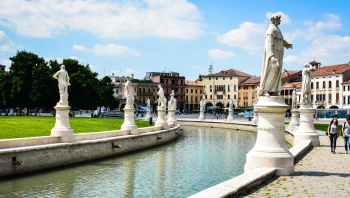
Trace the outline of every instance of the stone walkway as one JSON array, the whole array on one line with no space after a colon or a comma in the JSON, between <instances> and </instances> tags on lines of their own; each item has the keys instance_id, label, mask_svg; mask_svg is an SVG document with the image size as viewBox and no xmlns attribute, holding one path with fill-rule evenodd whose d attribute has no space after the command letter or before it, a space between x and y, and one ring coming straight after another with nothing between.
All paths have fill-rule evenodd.
<instances>
[{"instance_id":1,"label":"stone walkway","mask_svg":"<svg viewBox=\"0 0 350 198\"><path fill-rule=\"evenodd\" d=\"M343 138L339 137L337 143L336 154L331 153L328 136L325 136L324 132L319 131L321 146L317 147L311 148L307 154L303 156L296 162L295 169L295 174L292 176L285 176L275 177L267 181L261 185L250 194L246 195L246 197L304 197L350 197L350 155L345 153L344 142Z\"/></svg>"}]
</instances>

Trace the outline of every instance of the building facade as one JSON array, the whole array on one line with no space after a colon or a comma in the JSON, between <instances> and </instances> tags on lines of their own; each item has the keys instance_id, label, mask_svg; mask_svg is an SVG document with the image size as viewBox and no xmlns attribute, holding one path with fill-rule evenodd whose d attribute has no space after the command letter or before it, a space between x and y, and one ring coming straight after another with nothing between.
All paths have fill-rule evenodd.
<instances>
[{"instance_id":1,"label":"building facade","mask_svg":"<svg viewBox=\"0 0 350 198\"><path fill-rule=\"evenodd\" d=\"M311 73L311 87L312 93L311 97L313 108L320 109L338 109L344 107L343 98L343 93L344 85L342 88L342 83L350 80L350 64L349 63L345 64L341 64L321 67Z\"/></svg>"},{"instance_id":2,"label":"building facade","mask_svg":"<svg viewBox=\"0 0 350 198\"><path fill-rule=\"evenodd\" d=\"M154 83L158 84L162 84L161 85L164 91L165 98L168 100L170 99L170 95L172 92L172 90L174 90L175 96L174 96L177 100L177 108L181 111L183 111L185 107L185 78L184 76L180 76L179 73L173 72L147 72L145 77L144 80L150 80Z\"/></svg>"},{"instance_id":3,"label":"building facade","mask_svg":"<svg viewBox=\"0 0 350 198\"><path fill-rule=\"evenodd\" d=\"M234 108L237 108L239 105L239 84L244 81L251 77L251 76L243 72L233 69L227 70L205 76L203 76L203 101L206 109L214 108L223 109L229 107L229 101L232 100Z\"/></svg>"},{"instance_id":4,"label":"building facade","mask_svg":"<svg viewBox=\"0 0 350 198\"><path fill-rule=\"evenodd\" d=\"M241 108L248 107L252 107L257 97L256 90L260 83L260 77L251 77L239 84L239 103L238 107Z\"/></svg>"},{"instance_id":5,"label":"building facade","mask_svg":"<svg viewBox=\"0 0 350 198\"><path fill-rule=\"evenodd\" d=\"M185 97L185 111L198 113L199 112L200 104L201 99L202 101L203 95L203 85L202 81L194 81L186 80L185 83L186 88Z\"/></svg>"}]
</instances>

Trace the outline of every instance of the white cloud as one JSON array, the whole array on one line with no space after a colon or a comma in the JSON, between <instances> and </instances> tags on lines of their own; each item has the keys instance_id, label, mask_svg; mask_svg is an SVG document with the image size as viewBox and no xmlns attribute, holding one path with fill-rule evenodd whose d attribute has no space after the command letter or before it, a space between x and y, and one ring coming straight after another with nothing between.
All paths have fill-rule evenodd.
<instances>
[{"instance_id":1,"label":"white cloud","mask_svg":"<svg viewBox=\"0 0 350 198\"><path fill-rule=\"evenodd\" d=\"M136 70L129 68L125 70L127 72L125 73L131 74L135 74L136 72Z\"/></svg>"},{"instance_id":2,"label":"white cloud","mask_svg":"<svg viewBox=\"0 0 350 198\"><path fill-rule=\"evenodd\" d=\"M126 46L117 45L113 44L103 45L97 44L92 48L90 49L80 45L73 45L73 49L75 50L82 51L87 51L98 55L111 56L116 55L120 55L125 57L130 56L140 56L141 54L141 53L134 49L130 48Z\"/></svg>"},{"instance_id":3,"label":"white cloud","mask_svg":"<svg viewBox=\"0 0 350 198\"><path fill-rule=\"evenodd\" d=\"M19 34L31 37L50 37L64 33L68 30L85 30L100 37L109 38L128 38L148 36L157 36L166 38L189 39L195 38L205 33L200 22L201 16L199 9L193 4L184 0L143 0L135 1L131 0L121 1L110 1L88 0L84 1L40 0L34 1L12 0L10 1L0 1L1 12L0 13L0 24L15 29Z\"/></svg>"},{"instance_id":4,"label":"white cloud","mask_svg":"<svg viewBox=\"0 0 350 198\"><path fill-rule=\"evenodd\" d=\"M16 46L14 42L8 37L7 36L5 32L0 30L0 52L12 52L16 51Z\"/></svg>"},{"instance_id":5,"label":"white cloud","mask_svg":"<svg viewBox=\"0 0 350 198\"><path fill-rule=\"evenodd\" d=\"M284 37L289 39L290 40L294 40L300 38L306 40L312 40L325 34L325 32L340 29L342 25L341 22L340 17L337 15L331 14L327 14L324 21L316 21L318 22L308 21L304 22L304 26L306 26L307 27L301 29L297 29L293 32L284 34Z\"/></svg>"},{"instance_id":6,"label":"white cloud","mask_svg":"<svg viewBox=\"0 0 350 198\"><path fill-rule=\"evenodd\" d=\"M210 50L206 53L210 56L214 58L218 58L219 59L231 57L232 57L236 55L232 52L229 52L218 49L212 49L214 50Z\"/></svg>"},{"instance_id":7,"label":"white cloud","mask_svg":"<svg viewBox=\"0 0 350 198\"><path fill-rule=\"evenodd\" d=\"M324 65L329 65L333 63L345 63L350 61L349 55L350 53L350 36L345 36L343 37L335 35L331 35L327 36L321 36L316 39L307 47L297 55L293 55L287 56L284 60L285 63L289 63L298 64L302 65L304 63L309 62L315 58L316 61L320 62Z\"/></svg>"},{"instance_id":8,"label":"white cloud","mask_svg":"<svg viewBox=\"0 0 350 198\"><path fill-rule=\"evenodd\" d=\"M250 52L250 53L254 53L261 52L264 46L264 36L266 28L266 24L257 24L249 22L245 22L240 25L238 29L233 29L222 35L219 35L217 39L219 41L218 42L237 47L244 49Z\"/></svg>"}]
</instances>

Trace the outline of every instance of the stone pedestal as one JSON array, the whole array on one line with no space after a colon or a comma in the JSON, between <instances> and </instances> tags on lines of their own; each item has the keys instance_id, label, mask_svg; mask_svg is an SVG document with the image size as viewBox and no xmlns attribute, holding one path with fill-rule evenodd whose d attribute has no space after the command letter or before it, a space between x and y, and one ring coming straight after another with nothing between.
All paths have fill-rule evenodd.
<instances>
[{"instance_id":1,"label":"stone pedestal","mask_svg":"<svg viewBox=\"0 0 350 198\"><path fill-rule=\"evenodd\" d=\"M201 109L200 110L199 120L202 121L204 120L204 111L205 110Z\"/></svg>"},{"instance_id":2,"label":"stone pedestal","mask_svg":"<svg viewBox=\"0 0 350 198\"><path fill-rule=\"evenodd\" d=\"M258 109L257 111L254 107L254 116L252 120L253 125L254 124L257 124L258 122Z\"/></svg>"},{"instance_id":3,"label":"stone pedestal","mask_svg":"<svg viewBox=\"0 0 350 198\"><path fill-rule=\"evenodd\" d=\"M175 109L171 109L169 110L168 111L168 117L167 122L169 125L173 124L173 126L177 126L177 120L175 116Z\"/></svg>"},{"instance_id":4,"label":"stone pedestal","mask_svg":"<svg viewBox=\"0 0 350 198\"><path fill-rule=\"evenodd\" d=\"M287 131L292 132L294 131L295 127L298 127L300 123L299 121L299 117L300 115L298 110L294 109L292 110L291 111L292 115L291 120L287 128Z\"/></svg>"},{"instance_id":5,"label":"stone pedestal","mask_svg":"<svg viewBox=\"0 0 350 198\"><path fill-rule=\"evenodd\" d=\"M74 141L74 134L73 130L70 126L69 119L69 114L70 108L67 103L67 105L63 105L59 103L54 107L56 110L56 122L54 127L51 131L51 136L60 136L60 140L65 143Z\"/></svg>"},{"instance_id":6,"label":"stone pedestal","mask_svg":"<svg viewBox=\"0 0 350 198\"><path fill-rule=\"evenodd\" d=\"M258 118L258 130L257 139L255 145L246 157L245 172L252 170L256 168L277 168L276 175L290 175L294 173L294 156L290 153L285 141L285 127L284 122L285 112L288 107L284 102L284 98L280 96L260 96L258 103L254 106L259 113Z\"/></svg>"},{"instance_id":7,"label":"stone pedestal","mask_svg":"<svg viewBox=\"0 0 350 198\"><path fill-rule=\"evenodd\" d=\"M166 112L164 108L158 108L157 110L158 114L157 121L156 119L155 126L161 126L164 128L162 129L167 129L169 128L168 124L166 120Z\"/></svg>"},{"instance_id":8,"label":"stone pedestal","mask_svg":"<svg viewBox=\"0 0 350 198\"><path fill-rule=\"evenodd\" d=\"M134 119L134 108L124 108L124 122L121 127L121 130L130 130L130 134L133 135L137 135L139 134L137 125L135 124Z\"/></svg>"},{"instance_id":9,"label":"stone pedestal","mask_svg":"<svg viewBox=\"0 0 350 198\"><path fill-rule=\"evenodd\" d=\"M305 108L301 107L299 110L300 114L300 124L298 129L294 134L294 145L298 144L300 141L304 140L308 140L312 141L311 145L314 146L319 146L320 144L319 136L317 132L315 130L313 123L313 114L315 111L314 109L310 108Z\"/></svg>"},{"instance_id":10,"label":"stone pedestal","mask_svg":"<svg viewBox=\"0 0 350 198\"><path fill-rule=\"evenodd\" d=\"M228 113L227 122L229 123L234 119L233 116L233 111L231 108Z\"/></svg>"},{"instance_id":11,"label":"stone pedestal","mask_svg":"<svg viewBox=\"0 0 350 198\"><path fill-rule=\"evenodd\" d=\"M152 117L151 112L151 111L148 107L146 111L146 115L144 119L146 121L150 121L148 120Z\"/></svg>"}]
</instances>

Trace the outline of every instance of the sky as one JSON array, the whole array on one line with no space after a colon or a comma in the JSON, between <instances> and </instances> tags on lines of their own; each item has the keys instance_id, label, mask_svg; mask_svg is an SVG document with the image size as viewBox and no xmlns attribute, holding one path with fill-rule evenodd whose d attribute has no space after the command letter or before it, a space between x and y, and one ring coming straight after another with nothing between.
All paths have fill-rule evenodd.
<instances>
[{"instance_id":1,"label":"sky","mask_svg":"<svg viewBox=\"0 0 350 198\"><path fill-rule=\"evenodd\" d=\"M90 66L91 70L98 73L100 78L114 74L118 76L129 76L133 74L135 79L142 79L146 76L146 72L177 72L188 80L196 80L200 74L209 75L209 65L213 65L213 73L232 68L254 76L261 76L261 67L264 50L265 32L273 13L280 13L282 17L280 27L285 40L293 45L293 49L284 50L283 70L301 70L305 63L315 60L325 66L350 62L350 1L312 0L277 1L263 0L212 0L82 0L0 0L0 61L9 71L11 64L9 58L15 56L17 52L24 50L35 54L48 60L55 59L61 63L63 59L71 58L76 59L82 64Z\"/></svg>"}]
</instances>

